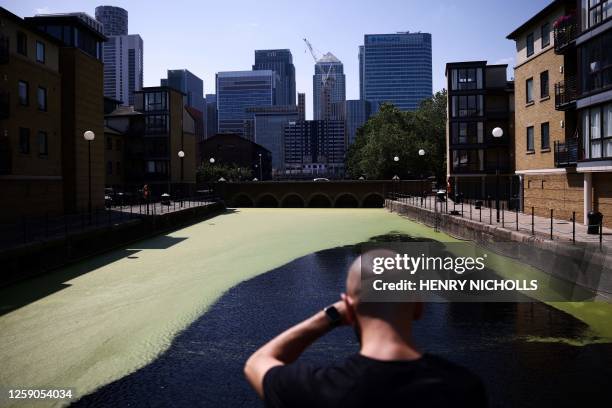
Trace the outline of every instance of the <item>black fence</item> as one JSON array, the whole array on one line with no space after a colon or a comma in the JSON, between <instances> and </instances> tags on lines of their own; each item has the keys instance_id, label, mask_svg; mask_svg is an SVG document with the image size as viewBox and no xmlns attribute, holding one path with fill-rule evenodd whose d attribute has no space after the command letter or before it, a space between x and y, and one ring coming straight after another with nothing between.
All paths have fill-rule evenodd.
<instances>
[{"instance_id":1,"label":"black fence","mask_svg":"<svg viewBox=\"0 0 612 408\"><path fill-rule=\"evenodd\" d=\"M147 200L139 199L137 203L110 205L104 208L94 209L91 213L86 211L72 214L61 215L23 216L11 222L0 223L0 249L5 249L36 242L43 242L64 237L94 229L107 227L140 219L144 217L161 215L189 208L204 206L219 201L214 195L209 194L172 200L165 197L157 197Z\"/></svg>"}]
</instances>

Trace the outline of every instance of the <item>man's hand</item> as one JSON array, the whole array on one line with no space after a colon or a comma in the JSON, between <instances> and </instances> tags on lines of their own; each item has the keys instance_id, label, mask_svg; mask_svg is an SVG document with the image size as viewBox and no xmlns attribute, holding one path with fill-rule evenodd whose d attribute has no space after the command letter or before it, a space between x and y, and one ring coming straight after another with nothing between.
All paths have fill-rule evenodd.
<instances>
[{"instance_id":1,"label":"man's hand","mask_svg":"<svg viewBox=\"0 0 612 408\"><path fill-rule=\"evenodd\" d=\"M288 329L267 343L255 352L247 361L244 368L246 378L261 398L263 398L263 379L268 370L276 366L288 364L296 360L310 344L333 328L324 312L321 310L313 316L298 324ZM340 325L345 325L350 323L351 319L349 315L345 295L343 294L341 299L333 304L342 317Z\"/></svg>"}]
</instances>

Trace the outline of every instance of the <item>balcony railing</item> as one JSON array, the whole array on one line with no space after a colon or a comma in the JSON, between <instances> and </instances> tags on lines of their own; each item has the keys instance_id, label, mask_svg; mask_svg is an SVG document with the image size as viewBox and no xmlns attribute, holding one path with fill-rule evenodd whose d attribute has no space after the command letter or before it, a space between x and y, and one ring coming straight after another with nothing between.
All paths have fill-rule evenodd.
<instances>
[{"instance_id":1,"label":"balcony railing","mask_svg":"<svg viewBox=\"0 0 612 408\"><path fill-rule=\"evenodd\" d=\"M9 93L7 92L0 91L0 119L8 119L10 114L10 102Z\"/></svg>"},{"instance_id":2,"label":"balcony railing","mask_svg":"<svg viewBox=\"0 0 612 408\"><path fill-rule=\"evenodd\" d=\"M578 32L578 28L575 15L566 15L558 18L554 23L554 31L555 53L562 53L569 45L573 44Z\"/></svg>"},{"instance_id":3,"label":"balcony railing","mask_svg":"<svg viewBox=\"0 0 612 408\"><path fill-rule=\"evenodd\" d=\"M579 152L579 145L578 138L567 139L565 142L554 141L554 155L555 167L562 168L566 167L575 166L578 160Z\"/></svg>"},{"instance_id":4,"label":"balcony railing","mask_svg":"<svg viewBox=\"0 0 612 408\"><path fill-rule=\"evenodd\" d=\"M9 40L8 36L0 35L0 64L4 64L9 62Z\"/></svg>"},{"instance_id":5,"label":"balcony railing","mask_svg":"<svg viewBox=\"0 0 612 408\"><path fill-rule=\"evenodd\" d=\"M576 76L566 76L565 80L555 84L555 108L558 110L565 110L573 108L576 100L577 95Z\"/></svg>"}]
</instances>

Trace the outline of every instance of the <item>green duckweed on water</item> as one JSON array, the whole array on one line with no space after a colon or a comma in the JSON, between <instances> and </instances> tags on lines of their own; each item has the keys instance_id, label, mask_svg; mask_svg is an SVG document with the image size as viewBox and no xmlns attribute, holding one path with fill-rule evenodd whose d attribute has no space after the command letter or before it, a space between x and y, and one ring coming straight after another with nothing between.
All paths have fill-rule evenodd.
<instances>
[{"instance_id":1,"label":"green duckweed on water","mask_svg":"<svg viewBox=\"0 0 612 408\"><path fill-rule=\"evenodd\" d=\"M162 236L151 238L34 279L0 290L0 385L11 387L46 388L73 387L78 395L84 395L103 385L122 377L144 366L168 348L174 337L204 312L227 290L240 282L285 264L295 259L320 250L364 242L373 237L394 233L458 243L454 238L381 209L276 209L242 209L224 214ZM594 338L612 337L612 305L600 303L568 304L551 304L587 323ZM532 268L526 267L521 273L538 273Z\"/></svg>"}]
</instances>

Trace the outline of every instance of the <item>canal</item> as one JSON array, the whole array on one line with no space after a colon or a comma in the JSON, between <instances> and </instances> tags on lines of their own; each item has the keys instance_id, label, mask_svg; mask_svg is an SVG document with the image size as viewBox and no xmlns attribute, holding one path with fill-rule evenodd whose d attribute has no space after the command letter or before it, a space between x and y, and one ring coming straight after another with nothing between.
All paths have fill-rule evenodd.
<instances>
[{"instance_id":1,"label":"canal","mask_svg":"<svg viewBox=\"0 0 612 408\"><path fill-rule=\"evenodd\" d=\"M0 386L25 387L73 387L81 397L75 406L261 406L242 378L242 365L249 353L276 333L335 300L342 289L345 270L357 252L354 245L379 237L454 240L381 209L240 209L160 237L156 237L0 291ZM543 303L461 304L428 304L424 318L414 326L416 341L426 351L441 355L470 368L484 379L493 406L562 406L591 397L605 397L612 372L612 310L609 304L547 304ZM342 328L319 340L303 357L319 364L337 360L358 350L352 330Z\"/></svg>"}]
</instances>

